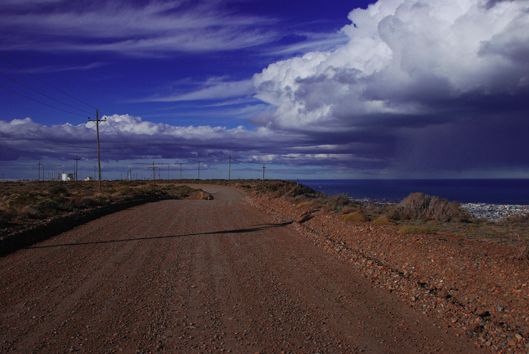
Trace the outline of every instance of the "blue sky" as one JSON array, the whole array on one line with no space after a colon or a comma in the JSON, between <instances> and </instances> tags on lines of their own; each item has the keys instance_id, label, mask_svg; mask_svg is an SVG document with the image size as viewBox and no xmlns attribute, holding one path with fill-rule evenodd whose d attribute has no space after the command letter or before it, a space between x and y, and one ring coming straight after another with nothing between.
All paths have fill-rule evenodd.
<instances>
[{"instance_id":1,"label":"blue sky","mask_svg":"<svg viewBox=\"0 0 529 354\"><path fill-rule=\"evenodd\" d=\"M52 24L42 26L50 35L42 35L28 23L9 30L5 37L22 36L27 43L24 50L2 52L5 61L0 62L4 83L21 93L27 94L27 89L20 87L18 81L31 81L31 86L63 101L63 95L48 87L52 84L102 109L105 114L128 114L139 115L156 122L168 121L183 124L219 124L233 126L247 123L242 119L226 119L225 113L242 110L240 118L247 118L243 108L253 105L259 106L259 101L251 99L252 92L248 90L247 99L238 101L206 96L199 100L166 102L146 101L157 97L185 95L216 82L248 80L270 63L303 51L280 53L294 45L313 45L312 37L323 36L320 48L335 46L332 37L348 22L347 14L355 6L366 6L369 1L313 1L308 7L304 1L225 1L206 1L198 6L193 2L175 2L121 1L99 2L103 10L94 5L86 6L86 2L49 1L13 1L11 5L4 5L5 9L21 20L28 17L27 11L36 18L57 16L54 12L62 13L61 19L64 23L60 26ZM146 39L153 42L166 35L156 29L158 18L169 20L185 16L199 18L204 11L217 18L215 26L224 26L224 22L237 21L243 23L229 28L230 34L219 39L225 41L209 49L210 43L189 48L174 42L151 46L103 51L67 50L68 46L82 46L95 39L98 43L121 42L123 38L120 28L100 41L89 33L84 36L61 36L60 31L74 25L79 32L92 25L105 26L99 30L113 32L112 26L119 26L120 21L133 28L134 24L127 23L135 18L144 19L145 31L138 30L138 36L124 34L125 38L142 38L143 32L147 32ZM31 116L34 121L45 123L82 122L86 117L73 115L45 106L13 92L7 93L2 85L2 118ZM207 36L207 28L185 28L189 33L182 36L186 41L195 41L195 37ZM255 31L230 48L232 31ZM149 4L169 11L153 17L146 8ZM85 12L86 24L79 23L74 14L78 11ZM61 45L52 44L50 49L46 49L46 42L59 42L65 39L70 43ZM228 101L235 104L220 107L212 105ZM113 16L128 16L114 24ZM101 13L107 21L92 18ZM8 40L15 47L22 43ZM79 108L86 109L86 105L80 104ZM77 106L79 102L70 102Z\"/></svg>"},{"instance_id":2,"label":"blue sky","mask_svg":"<svg viewBox=\"0 0 529 354\"><path fill-rule=\"evenodd\" d=\"M529 96L529 27L526 2L471 0L434 3L423 0L338 1L185 1L122 1L4 0L0 6L0 166L5 177L33 177L35 160L47 161L50 170L69 170L73 156L80 156L87 175L94 165L93 126L85 122L97 106L108 120L101 129L107 177L118 177L130 166L142 171L149 160L176 166L182 161L193 172L197 161L203 161L206 177L224 177L227 157L232 156L237 163L240 177L255 177L264 162L274 178L509 177L529 177L527 143Z\"/></svg>"}]
</instances>

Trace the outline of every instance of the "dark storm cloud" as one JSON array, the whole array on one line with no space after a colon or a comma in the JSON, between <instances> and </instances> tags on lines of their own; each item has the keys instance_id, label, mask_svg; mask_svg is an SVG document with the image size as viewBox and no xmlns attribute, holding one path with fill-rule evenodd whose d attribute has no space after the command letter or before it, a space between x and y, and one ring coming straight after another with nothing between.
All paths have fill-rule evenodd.
<instances>
[{"instance_id":1,"label":"dark storm cloud","mask_svg":"<svg viewBox=\"0 0 529 354\"><path fill-rule=\"evenodd\" d=\"M342 29L349 37L349 43L331 52L316 52L272 64L254 78L259 98L277 108L275 114L269 117L269 125L275 128L307 134L315 144L334 142L342 152L377 160L394 171L439 171L485 169L529 169L529 158L521 151L529 151L528 127L529 95L529 2L467 0L458 2L402 1L380 1L366 10L356 9L348 16L354 24Z\"/></svg>"}]
</instances>

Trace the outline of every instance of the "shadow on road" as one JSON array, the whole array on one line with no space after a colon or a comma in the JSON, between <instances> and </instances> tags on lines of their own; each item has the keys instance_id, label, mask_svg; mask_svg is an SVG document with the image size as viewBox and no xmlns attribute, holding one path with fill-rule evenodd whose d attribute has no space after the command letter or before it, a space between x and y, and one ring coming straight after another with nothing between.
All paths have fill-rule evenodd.
<instances>
[{"instance_id":1,"label":"shadow on road","mask_svg":"<svg viewBox=\"0 0 529 354\"><path fill-rule=\"evenodd\" d=\"M59 247L76 246L89 245L106 244L127 242L140 241L156 240L186 237L207 235L228 234L238 234L262 231L269 229L278 228L290 225L294 221L288 221L283 223L271 224L266 224L258 225L247 228L214 231L176 235L146 237L142 237L123 239L106 240L96 241L81 242L46 245L38 245L25 248L29 250L34 249L54 248Z\"/></svg>"}]
</instances>

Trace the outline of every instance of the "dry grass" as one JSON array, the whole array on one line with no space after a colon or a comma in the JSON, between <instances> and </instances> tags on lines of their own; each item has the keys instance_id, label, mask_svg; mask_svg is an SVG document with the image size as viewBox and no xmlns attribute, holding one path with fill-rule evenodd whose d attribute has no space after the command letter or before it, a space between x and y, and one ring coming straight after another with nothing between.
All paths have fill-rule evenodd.
<instances>
[{"instance_id":1,"label":"dry grass","mask_svg":"<svg viewBox=\"0 0 529 354\"><path fill-rule=\"evenodd\" d=\"M307 209L311 209L317 206L317 205L316 201L312 200L298 200L296 204L296 207L301 210Z\"/></svg>"},{"instance_id":2,"label":"dry grass","mask_svg":"<svg viewBox=\"0 0 529 354\"><path fill-rule=\"evenodd\" d=\"M431 234L435 234L439 231L437 227L436 226L430 225L425 224L425 225L408 224L406 225L402 225L399 229L399 233L406 235L413 235L411 234L418 235Z\"/></svg>"},{"instance_id":3,"label":"dry grass","mask_svg":"<svg viewBox=\"0 0 529 354\"><path fill-rule=\"evenodd\" d=\"M177 199L187 198L195 193L194 197L198 199L208 199L204 196L197 194L201 192L186 186L178 186L167 183L133 182L105 182L103 192L98 192L96 184L92 182L2 182L0 192L0 237L13 231L44 222L50 218L103 206L123 203L135 200L151 200L172 198Z\"/></svg>"},{"instance_id":4,"label":"dry grass","mask_svg":"<svg viewBox=\"0 0 529 354\"><path fill-rule=\"evenodd\" d=\"M471 223L442 223L438 225L441 231L462 236L469 238L480 239L484 239L501 243L508 243L529 242L529 223L517 223L515 222L511 223L504 221L499 223L478 221Z\"/></svg>"},{"instance_id":5,"label":"dry grass","mask_svg":"<svg viewBox=\"0 0 529 354\"><path fill-rule=\"evenodd\" d=\"M366 217L365 216L361 210L357 210L343 215L342 218L344 221L354 223L362 223L367 221Z\"/></svg>"},{"instance_id":6,"label":"dry grass","mask_svg":"<svg viewBox=\"0 0 529 354\"><path fill-rule=\"evenodd\" d=\"M379 216L375 218L372 222L373 224L378 225L392 225L393 223L389 218L388 216L384 215L379 215Z\"/></svg>"},{"instance_id":7,"label":"dry grass","mask_svg":"<svg viewBox=\"0 0 529 354\"><path fill-rule=\"evenodd\" d=\"M392 209L388 214L389 217L395 220L421 220L425 221L429 220L433 220L441 222L455 222L470 221L471 219L470 215L465 211L461 209L458 203L448 201L436 196L432 196L421 193L412 193Z\"/></svg>"},{"instance_id":8,"label":"dry grass","mask_svg":"<svg viewBox=\"0 0 529 354\"><path fill-rule=\"evenodd\" d=\"M396 224L400 226L400 232L404 234L434 234L438 232L449 233L471 238L489 239L499 242L511 242L529 241L529 216L519 216L510 218L498 223L485 222L474 219L456 203L451 202L438 197L417 193L413 193L398 204L358 203L350 200L346 195L326 196L294 182L284 181L247 181L243 182L236 182L236 185L254 193L271 195L276 198L283 197L293 202L299 210L315 209L341 214L344 221L353 223L358 222L369 222L380 226Z\"/></svg>"},{"instance_id":9,"label":"dry grass","mask_svg":"<svg viewBox=\"0 0 529 354\"><path fill-rule=\"evenodd\" d=\"M252 190L258 193L265 193L270 194L276 197L280 197L284 196L292 198L302 199L309 198L316 198L322 195L314 190L296 182L274 180L272 181L249 181L239 185L243 188Z\"/></svg>"}]
</instances>

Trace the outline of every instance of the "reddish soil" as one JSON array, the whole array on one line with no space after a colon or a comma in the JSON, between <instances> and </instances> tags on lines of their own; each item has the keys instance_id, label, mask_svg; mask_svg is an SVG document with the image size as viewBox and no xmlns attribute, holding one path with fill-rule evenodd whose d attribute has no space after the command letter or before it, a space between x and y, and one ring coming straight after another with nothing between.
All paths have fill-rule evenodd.
<instances>
[{"instance_id":1,"label":"reddish soil","mask_svg":"<svg viewBox=\"0 0 529 354\"><path fill-rule=\"evenodd\" d=\"M433 235L401 234L397 226L361 222L353 223L344 221L343 215L323 210L316 210L308 203L297 204L286 198L279 198L264 194L253 194L251 204L280 220L287 218L303 221L295 224L297 230L336 258L349 262L353 271L363 275L375 286L388 290L405 302L429 316L433 320L454 328L457 334L472 339L481 346L498 352L519 353L529 352L529 259L519 256L522 243L500 243L489 238L479 239L443 233Z\"/></svg>"},{"instance_id":2,"label":"reddish soil","mask_svg":"<svg viewBox=\"0 0 529 354\"><path fill-rule=\"evenodd\" d=\"M237 190L228 187L206 186L216 197L213 201L198 200L166 201L148 204L106 216L0 259L0 352L7 352L178 352L350 352L409 353L426 352L466 353L480 351L472 342L440 321L412 308L385 289L376 287L348 263L322 250L308 238L297 231L295 224L285 224L258 210Z\"/></svg>"}]
</instances>

